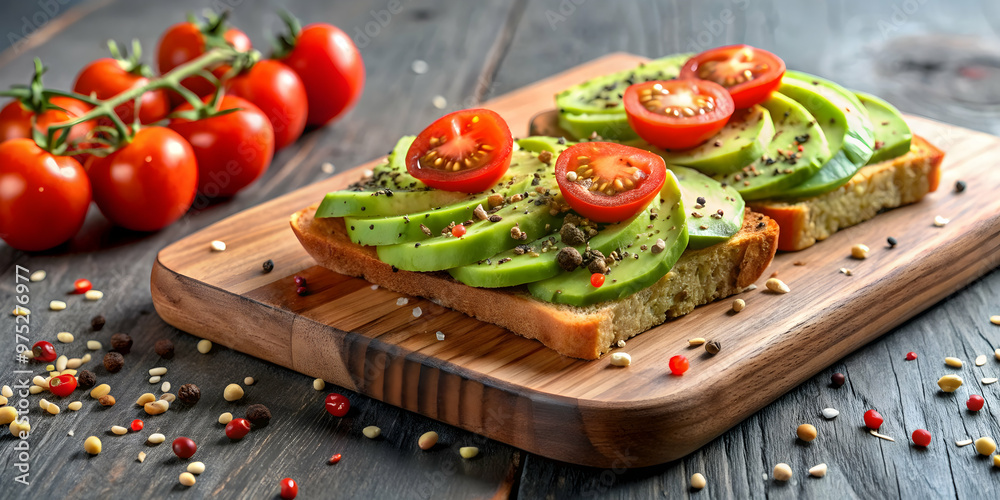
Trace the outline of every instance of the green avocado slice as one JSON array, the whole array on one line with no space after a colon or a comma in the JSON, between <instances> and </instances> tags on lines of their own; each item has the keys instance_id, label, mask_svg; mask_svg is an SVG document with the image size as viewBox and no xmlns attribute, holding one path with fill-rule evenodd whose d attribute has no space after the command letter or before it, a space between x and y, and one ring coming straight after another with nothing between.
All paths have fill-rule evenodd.
<instances>
[{"instance_id":1,"label":"green avocado slice","mask_svg":"<svg viewBox=\"0 0 1000 500\"><path fill-rule=\"evenodd\" d=\"M650 224L654 227L636 236L630 244L618 251L622 259L612 264L603 285L597 289L590 284L591 274L587 268L579 268L570 272L563 272L551 278L527 284L530 293L540 300L583 307L593 304L625 297L650 286L667 274L680 257L688 243L687 226L685 222L685 210L678 181L671 171L668 176L660 193L661 206L656 219ZM664 250L656 254L651 249L658 239L662 239L665 244Z\"/></svg>"},{"instance_id":2,"label":"green avocado slice","mask_svg":"<svg viewBox=\"0 0 1000 500\"><path fill-rule=\"evenodd\" d=\"M833 190L847 183L871 157L875 143L871 122L864 108L857 105L855 96L842 87L829 81L810 77L807 81L795 75L783 80L780 91L802 104L816 119L822 129L834 154L818 172L802 183L787 190L776 197L783 198L802 198L816 196Z\"/></svg>"},{"instance_id":3,"label":"green avocado slice","mask_svg":"<svg viewBox=\"0 0 1000 500\"><path fill-rule=\"evenodd\" d=\"M547 136L530 136L515 141L519 148L534 153L540 153L544 151L548 151L556 157L563 151L575 143L568 141L563 138L558 138Z\"/></svg>"},{"instance_id":4,"label":"green avocado slice","mask_svg":"<svg viewBox=\"0 0 1000 500\"><path fill-rule=\"evenodd\" d=\"M727 241L741 229L744 217L745 202L736 190L731 186L723 186L716 180L690 168L668 165L678 179L682 195L683 205L687 208L686 221L689 235L688 248L699 249Z\"/></svg>"},{"instance_id":5,"label":"green avocado slice","mask_svg":"<svg viewBox=\"0 0 1000 500\"><path fill-rule=\"evenodd\" d=\"M666 152L661 154L667 164L681 165L693 168L710 175L715 174L725 175L736 172L764 154L775 132L774 125L770 115L761 105L756 105L751 108L736 111L721 131L702 145L687 150Z\"/></svg>"},{"instance_id":6,"label":"green avocado slice","mask_svg":"<svg viewBox=\"0 0 1000 500\"><path fill-rule=\"evenodd\" d=\"M560 113L558 122L561 128L572 134L573 138L580 139L588 139L595 133L603 139L622 141L635 140L638 136L628 123L626 112L622 111L621 113L611 114L582 114Z\"/></svg>"},{"instance_id":7,"label":"green avocado slice","mask_svg":"<svg viewBox=\"0 0 1000 500\"><path fill-rule=\"evenodd\" d=\"M551 236L543 237L518 248L503 251L486 260L448 270L452 277L470 286L495 288L518 285L550 278L557 275L561 270L557 260L557 252L563 247L560 234L556 233ZM582 254L589 248L607 254L629 243L656 218L649 215L656 212L660 206L657 198L643 211L627 220L604 227L584 245L580 245L575 248ZM549 248L546 252L541 250L547 239Z\"/></svg>"},{"instance_id":8,"label":"green avocado slice","mask_svg":"<svg viewBox=\"0 0 1000 500\"><path fill-rule=\"evenodd\" d=\"M679 74L681 66L689 59L692 54L677 54L643 63L635 68L597 77L564 90L556 94L556 105L561 114L599 114L603 115L624 114L621 96L627 87L635 83L653 80L667 80L676 78Z\"/></svg>"},{"instance_id":9,"label":"green avocado slice","mask_svg":"<svg viewBox=\"0 0 1000 500\"><path fill-rule=\"evenodd\" d=\"M712 176L717 180L736 189L745 200L772 198L803 182L821 169L831 156L829 146L824 134L814 118L801 104L777 91L762 105L770 114L776 130L764 156L733 174ZM800 145L803 151L797 151Z\"/></svg>"},{"instance_id":10,"label":"green avocado slice","mask_svg":"<svg viewBox=\"0 0 1000 500\"><path fill-rule=\"evenodd\" d=\"M857 91L855 94L867 111L874 128L875 150L868 164L873 164L892 159L907 153L911 150L912 132L899 111L889 103L875 96Z\"/></svg>"}]
</instances>

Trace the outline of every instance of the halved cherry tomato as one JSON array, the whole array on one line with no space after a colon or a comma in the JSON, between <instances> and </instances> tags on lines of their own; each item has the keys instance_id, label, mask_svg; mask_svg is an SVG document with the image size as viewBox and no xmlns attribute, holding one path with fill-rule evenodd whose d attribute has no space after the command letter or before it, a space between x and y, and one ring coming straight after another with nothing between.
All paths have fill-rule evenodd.
<instances>
[{"instance_id":1,"label":"halved cherry tomato","mask_svg":"<svg viewBox=\"0 0 1000 500\"><path fill-rule=\"evenodd\" d=\"M305 127L308 111L308 105L305 88L298 74L282 62L274 60L260 60L249 70L228 80L224 85L228 94L244 98L259 107L267 116L271 123L275 134L275 150L280 149L293 142L301 135Z\"/></svg>"},{"instance_id":2,"label":"halved cherry tomato","mask_svg":"<svg viewBox=\"0 0 1000 500\"><path fill-rule=\"evenodd\" d=\"M113 58L101 58L90 63L78 74L73 90L79 94L90 95L102 100L111 98L129 89L147 84L150 80L142 74L142 68L135 68L131 72L119 61ZM165 89L156 89L143 94L140 101L140 122L145 125L162 119L170 112L170 103ZM133 100L114 108L117 114L127 125L133 121L135 104Z\"/></svg>"},{"instance_id":3,"label":"halved cherry tomato","mask_svg":"<svg viewBox=\"0 0 1000 500\"><path fill-rule=\"evenodd\" d=\"M0 142L16 138L32 138L31 121L34 113L22 105L20 101L14 100L4 106L0 113ZM42 112L36 119L37 128L44 133L50 125L57 124L82 115L91 109L90 105L76 99L60 96L56 96L49 99L52 104L63 109L52 109ZM93 121L88 121L71 127L68 139L71 142L77 142L87 136L93 129L95 125Z\"/></svg>"},{"instance_id":4,"label":"halved cherry tomato","mask_svg":"<svg viewBox=\"0 0 1000 500\"><path fill-rule=\"evenodd\" d=\"M642 139L658 147L666 149L687 149L703 143L723 128L735 110L732 98L725 88L713 82L701 80L671 80L667 81L652 81L634 84L627 88L623 98L629 124Z\"/></svg>"},{"instance_id":5,"label":"halved cherry tomato","mask_svg":"<svg viewBox=\"0 0 1000 500\"><path fill-rule=\"evenodd\" d=\"M247 35L239 29L226 27L224 23L220 24L210 22L203 26L190 22L182 22L172 26L165 31L158 44L157 59L159 72L163 74L182 64L190 61L205 53L209 37L219 37L220 31L222 40L241 52L249 51L252 47L251 42ZM216 87L205 78L198 76L184 78L182 85L200 96L210 95ZM213 74L219 79L229 70L229 66L223 65L212 69ZM177 94L171 93L170 98L176 102L185 102Z\"/></svg>"},{"instance_id":6,"label":"halved cherry tomato","mask_svg":"<svg viewBox=\"0 0 1000 500\"><path fill-rule=\"evenodd\" d=\"M572 208L581 215L597 222L617 222L627 219L645 209L659 193L666 179L666 168L662 157L647 151L615 143L593 142L583 142L575 145L563 151L556 160L555 174L561 193Z\"/></svg>"},{"instance_id":7,"label":"halved cherry tomato","mask_svg":"<svg viewBox=\"0 0 1000 500\"><path fill-rule=\"evenodd\" d=\"M445 190L471 193L483 191L495 185L506 172L510 164L513 147L513 140L508 126L502 117L493 111L481 107L453 112L438 119L420 133L409 148L406 158L406 166L409 173L431 187Z\"/></svg>"},{"instance_id":8,"label":"halved cherry tomato","mask_svg":"<svg viewBox=\"0 0 1000 500\"><path fill-rule=\"evenodd\" d=\"M737 109L747 108L765 101L780 84L786 69L784 61L772 53L765 50L746 45L732 45L710 49L694 56L685 63L680 72L680 78L708 80L726 87L731 94Z\"/></svg>"}]
</instances>

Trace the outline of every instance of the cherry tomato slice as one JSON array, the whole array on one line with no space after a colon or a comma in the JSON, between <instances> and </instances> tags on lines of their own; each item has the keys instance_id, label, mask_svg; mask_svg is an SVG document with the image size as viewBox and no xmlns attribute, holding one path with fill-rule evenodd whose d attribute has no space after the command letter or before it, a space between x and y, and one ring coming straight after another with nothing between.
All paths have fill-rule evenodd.
<instances>
[{"instance_id":1,"label":"cherry tomato slice","mask_svg":"<svg viewBox=\"0 0 1000 500\"><path fill-rule=\"evenodd\" d=\"M784 61L773 53L747 45L734 45L710 49L694 56L685 63L680 72L680 79L695 79L708 80L726 87L731 94L736 108L740 109L747 108L765 101L780 84L786 69Z\"/></svg>"},{"instance_id":2,"label":"cherry tomato slice","mask_svg":"<svg viewBox=\"0 0 1000 500\"><path fill-rule=\"evenodd\" d=\"M723 128L735 109L732 98L725 88L712 82L699 80L672 80L668 81L652 81L635 84L627 88L623 98L629 124L641 138L653 145L666 149L688 149L705 142Z\"/></svg>"},{"instance_id":3,"label":"cherry tomato slice","mask_svg":"<svg viewBox=\"0 0 1000 500\"><path fill-rule=\"evenodd\" d=\"M659 193L666 179L665 163L661 157L647 151L615 143L586 142L574 145L561 153L556 162L555 173L560 190L569 205L581 215L597 222L616 222L624 220L642 211Z\"/></svg>"},{"instance_id":4,"label":"cherry tomato slice","mask_svg":"<svg viewBox=\"0 0 1000 500\"><path fill-rule=\"evenodd\" d=\"M438 189L471 193L483 191L495 185L506 172L510 164L513 147L513 140L507 123L495 112L487 109L477 108L458 111L444 116L434 122L419 134L407 152L406 165L409 173L429 186Z\"/></svg>"}]
</instances>

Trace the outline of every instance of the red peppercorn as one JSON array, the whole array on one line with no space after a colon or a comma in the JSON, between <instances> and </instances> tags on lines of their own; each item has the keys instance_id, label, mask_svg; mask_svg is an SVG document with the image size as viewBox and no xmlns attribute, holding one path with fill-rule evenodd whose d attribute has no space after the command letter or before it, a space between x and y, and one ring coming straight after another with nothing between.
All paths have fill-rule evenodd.
<instances>
[{"instance_id":1,"label":"red peppercorn","mask_svg":"<svg viewBox=\"0 0 1000 500\"><path fill-rule=\"evenodd\" d=\"M334 464L339 463L340 459L341 461L342 455L338 453L331 456L328 462L330 464Z\"/></svg>"},{"instance_id":2,"label":"red peppercorn","mask_svg":"<svg viewBox=\"0 0 1000 500\"><path fill-rule=\"evenodd\" d=\"M305 296L307 293L307 288L304 286L300 286L296 288L296 294L300 296Z\"/></svg>"},{"instance_id":3,"label":"red peppercorn","mask_svg":"<svg viewBox=\"0 0 1000 500\"><path fill-rule=\"evenodd\" d=\"M298 486L294 479L289 478L285 478L280 481L280 495L282 499L289 500L293 499L297 496L298 492Z\"/></svg>"},{"instance_id":4,"label":"red peppercorn","mask_svg":"<svg viewBox=\"0 0 1000 500\"><path fill-rule=\"evenodd\" d=\"M74 282L74 287L73 294L83 294L92 289L92 285L90 281L85 279L79 279Z\"/></svg>"},{"instance_id":5,"label":"red peppercorn","mask_svg":"<svg viewBox=\"0 0 1000 500\"><path fill-rule=\"evenodd\" d=\"M228 423L225 428L225 435L231 439L239 440L245 437L251 431L251 424L247 419L241 418L235 418Z\"/></svg>"},{"instance_id":6,"label":"red peppercorn","mask_svg":"<svg viewBox=\"0 0 1000 500\"><path fill-rule=\"evenodd\" d=\"M874 430L878 430L882 424L884 419L876 410L872 409L867 411L864 415L864 422L866 426L870 429Z\"/></svg>"},{"instance_id":7,"label":"red peppercorn","mask_svg":"<svg viewBox=\"0 0 1000 500\"><path fill-rule=\"evenodd\" d=\"M594 273L591 277L591 285L596 288L600 287L604 284L605 280L605 275L601 273Z\"/></svg>"},{"instance_id":8,"label":"red peppercorn","mask_svg":"<svg viewBox=\"0 0 1000 500\"><path fill-rule=\"evenodd\" d=\"M306 278L298 275L294 277L294 283L298 286L306 286L307 282Z\"/></svg>"},{"instance_id":9,"label":"red peppercorn","mask_svg":"<svg viewBox=\"0 0 1000 500\"><path fill-rule=\"evenodd\" d=\"M918 446L925 447L929 446L931 443L932 437L929 431L922 429L917 429L912 433L911 438L914 443Z\"/></svg>"},{"instance_id":10,"label":"red peppercorn","mask_svg":"<svg viewBox=\"0 0 1000 500\"><path fill-rule=\"evenodd\" d=\"M973 394L969 398L966 403L967 407L970 411L979 411L983 408L985 401L982 396Z\"/></svg>"},{"instance_id":11,"label":"red peppercorn","mask_svg":"<svg viewBox=\"0 0 1000 500\"><path fill-rule=\"evenodd\" d=\"M185 437L177 437L172 443L172 450L179 458L186 459L194 455L197 449L197 446L195 442L189 438Z\"/></svg>"},{"instance_id":12,"label":"red peppercorn","mask_svg":"<svg viewBox=\"0 0 1000 500\"><path fill-rule=\"evenodd\" d=\"M459 238L465 235L467 231L466 227L462 224L458 224L451 229L451 233L453 237Z\"/></svg>"},{"instance_id":13,"label":"red peppercorn","mask_svg":"<svg viewBox=\"0 0 1000 500\"><path fill-rule=\"evenodd\" d=\"M132 430L136 432L141 431L144 427L144 422L140 419L136 419L132 421L130 426Z\"/></svg>"},{"instance_id":14,"label":"red peppercorn","mask_svg":"<svg viewBox=\"0 0 1000 500\"><path fill-rule=\"evenodd\" d=\"M906 360L911 361L915 360L917 359L917 355L916 353L911 351L906 354Z\"/></svg>"},{"instance_id":15,"label":"red peppercorn","mask_svg":"<svg viewBox=\"0 0 1000 500\"><path fill-rule=\"evenodd\" d=\"M32 347L33 356L35 360L41 362L51 362L57 359L57 354L53 344L47 341L38 341Z\"/></svg>"},{"instance_id":16,"label":"red peppercorn","mask_svg":"<svg viewBox=\"0 0 1000 500\"><path fill-rule=\"evenodd\" d=\"M681 375L688 370L689 366L689 361L685 356L681 355L677 355L670 358L668 364L669 368L673 375Z\"/></svg>"},{"instance_id":17,"label":"red peppercorn","mask_svg":"<svg viewBox=\"0 0 1000 500\"><path fill-rule=\"evenodd\" d=\"M350 408L350 400L344 395L337 393L331 393L326 397L325 404L326 410L332 415L336 417L342 417L346 415Z\"/></svg>"},{"instance_id":18,"label":"red peppercorn","mask_svg":"<svg viewBox=\"0 0 1000 500\"><path fill-rule=\"evenodd\" d=\"M65 374L50 378L49 389L55 396L65 397L71 394L77 388L77 380L72 374Z\"/></svg>"},{"instance_id":19,"label":"red peppercorn","mask_svg":"<svg viewBox=\"0 0 1000 500\"><path fill-rule=\"evenodd\" d=\"M834 387L838 388L844 385L846 381L846 376L842 373L838 372L831 375L831 382Z\"/></svg>"}]
</instances>

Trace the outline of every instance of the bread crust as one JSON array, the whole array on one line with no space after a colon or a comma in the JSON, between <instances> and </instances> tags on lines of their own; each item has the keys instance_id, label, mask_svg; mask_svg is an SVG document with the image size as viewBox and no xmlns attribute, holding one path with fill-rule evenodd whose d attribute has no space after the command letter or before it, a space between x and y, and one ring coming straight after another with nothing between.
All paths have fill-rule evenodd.
<instances>
[{"instance_id":1,"label":"bread crust","mask_svg":"<svg viewBox=\"0 0 1000 500\"><path fill-rule=\"evenodd\" d=\"M872 219L881 211L920 201L927 194L936 190L941 177L940 166L945 154L921 136L913 135L910 152L896 158L864 167L845 185L831 192L802 200L790 201L754 201L746 203L752 210L762 213L775 220L781 228L778 249L788 251L797 251L807 248L824 239L841 229Z\"/></svg>"},{"instance_id":2,"label":"bread crust","mask_svg":"<svg viewBox=\"0 0 1000 500\"><path fill-rule=\"evenodd\" d=\"M616 343L663 323L666 319L686 314L699 305L740 292L761 276L773 257L778 245L778 225L768 217L746 210L742 230L728 241L700 250L685 252L670 272L654 285L628 297L587 307L577 307L540 301L529 295L524 287L494 289L470 287L455 280L445 272L428 273L399 270L378 260L375 248L357 245L348 238L342 218L314 218L316 204L291 215L291 227L305 249L320 265L338 273L362 278L381 287L404 294L424 297L444 306L507 329L516 334L539 341L563 355L585 359L597 359Z\"/></svg>"}]
</instances>

